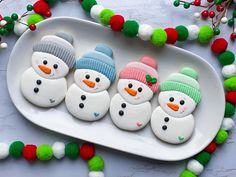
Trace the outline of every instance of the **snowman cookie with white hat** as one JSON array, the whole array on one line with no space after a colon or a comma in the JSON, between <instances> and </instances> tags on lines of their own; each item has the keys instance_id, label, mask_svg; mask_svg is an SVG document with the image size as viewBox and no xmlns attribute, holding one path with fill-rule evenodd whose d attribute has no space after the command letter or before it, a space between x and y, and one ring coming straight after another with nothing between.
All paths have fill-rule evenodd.
<instances>
[{"instance_id":1,"label":"snowman cookie with white hat","mask_svg":"<svg viewBox=\"0 0 236 177\"><path fill-rule=\"evenodd\" d=\"M119 75L119 79L117 88L119 93L118 93L112 98L110 106L110 112L111 118L114 124L121 129L131 131L135 131L143 128L147 125L150 120L152 111L150 101L154 93L158 91L159 86L157 68L157 62L152 58L146 56L141 59L140 62L132 62L128 63L124 69L122 69Z\"/></svg>"},{"instance_id":2,"label":"snowman cookie with white hat","mask_svg":"<svg viewBox=\"0 0 236 177\"><path fill-rule=\"evenodd\" d=\"M192 113L195 109L197 105L201 100L201 95L199 83L197 81L198 77L198 73L193 69L188 67L183 67L179 73L174 73L169 76L167 80L161 83L160 88L160 93L158 99L160 105L153 112L151 118L151 127L155 135L160 139L168 143L175 144L179 144L187 141L191 136L194 130L195 123Z\"/></svg>"},{"instance_id":3,"label":"snowman cookie with white hat","mask_svg":"<svg viewBox=\"0 0 236 177\"><path fill-rule=\"evenodd\" d=\"M33 46L33 52L31 62L32 67L31 67L24 72L21 78L21 91L24 97L30 102L40 107L52 107L57 105L63 101L65 97L67 90L67 82L65 78L69 71L74 65L75 61L75 53L73 45L73 38L69 35L65 33L58 33L54 35L47 35L41 38L41 40Z\"/></svg>"},{"instance_id":4,"label":"snowman cookie with white hat","mask_svg":"<svg viewBox=\"0 0 236 177\"><path fill-rule=\"evenodd\" d=\"M74 74L75 83L71 85L67 92L65 101L68 111L75 117L82 120L89 121L96 121L104 117L107 112L109 108L110 102L110 98L109 94L107 90L116 77L116 73L114 61L112 58L113 57L113 53L112 49L108 46L103 44L98 44L94 51L85 54L80 59L76 61L76 70Z\"/></svg>"}]
</instances>

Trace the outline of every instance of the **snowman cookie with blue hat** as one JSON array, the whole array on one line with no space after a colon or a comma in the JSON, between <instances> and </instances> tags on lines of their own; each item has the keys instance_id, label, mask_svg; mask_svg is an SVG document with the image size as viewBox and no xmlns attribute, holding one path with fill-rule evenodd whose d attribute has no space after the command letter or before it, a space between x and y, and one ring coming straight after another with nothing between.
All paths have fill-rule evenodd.
<instances>
[{"instance_id":1,"label":"snowman cookie with blue hat","mask_svg":"<svg viewBox=\"0 0 236 177\"><path fill-rule=\"evenodd\" d=\"M160 105L153 112L151 118L151 127L155 135L160 139L168 143L175 144L179 144L187 141L192 135L194 130L195 124L194 118L192 113L195 109L197 105L201 100L201 95L199 83L197 81L198 77L198 73L193 69L188 67L183 67L179 73L174 73L169 76L167 80L161 83L160 88L160 93L158 99Z\"/></svg>"},{"instance_id":2,"label":"snowman cookie with blue hat","mask_svg":"<svg viewBox=\"0 0 236 177\"><path fill-rule=\"evenodd\" d=\"M65 78L69 71L74 66L75 62L75 53L73 45L73 38L69 35L65 33L58 33L54 35L47 35L41 38L42 39L33 46L33 52L31 60L31 67L24 72L21 78L21 91L24 97L30 102L40 107L47 107L45 108L56 106L64 100L67 90L67 82Z\"/></svg>"},{"instance_id":3,"label":"snowman cookie with blue hat","mask_svg":"<svg viewBox=\"0 0 236 177\"><path fill-rule=\"evenodd\" d=\"M100 119L105 116L109 108L110 102L110 98L109 94L107 90L116 77L116 73L114 61L112 58L113 56L113 52L111 48L104 44L100 44L96 46L95 50L84 55L80 59L76 61L76 70L74 74L74 79L75 83L71 85L67 92L65 101L68 111L75 117L82 120L89 121L95 121Z\"/></svg>"}]
</instances>

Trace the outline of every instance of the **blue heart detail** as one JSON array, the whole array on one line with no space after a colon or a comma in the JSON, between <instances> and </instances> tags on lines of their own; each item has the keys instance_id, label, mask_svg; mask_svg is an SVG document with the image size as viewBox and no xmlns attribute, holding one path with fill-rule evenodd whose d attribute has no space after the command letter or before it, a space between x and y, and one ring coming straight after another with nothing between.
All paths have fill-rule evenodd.
<instances>
[{"instance_id":1,"label":"blue heart detail","mask_svg":"<svg viewBox=\"0 0 236 177\"><path fill-rule=\"evenodd\" d=\"M97 117L101 114L94 112L94 116Z\"/></svg>"}]
</instances>

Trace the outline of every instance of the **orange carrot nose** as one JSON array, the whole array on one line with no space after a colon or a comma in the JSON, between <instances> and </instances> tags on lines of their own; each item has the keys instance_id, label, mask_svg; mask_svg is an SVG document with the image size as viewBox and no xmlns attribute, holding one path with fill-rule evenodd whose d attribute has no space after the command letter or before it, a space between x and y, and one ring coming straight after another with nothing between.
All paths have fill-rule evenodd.
<instances>
[{"instance_id":1,"label":"orange carrot nose","mask_svg":"<svg viewBox=\"0 0 236 177\"><path fill-rule=\"evenodd\" d=\"M177 104L171 103L167 103L167 106L172 109L172 110L177 111L179 110L179 106Z\"/></svg>"},{"instance_id":2,"label":"orange carrot nose","mask_svg":"<svg viewBox=\"0 0 236 177\"><path fill-rule=\"evenodd\" d=\"M42 65L38 65L39 69L45 73L46 74L51 74L51 69L49 67Z\"/></svg>"},{"instance_id":3,"label":"orange carrot nose","mask_svg":"<svg viewBox=\"0 0 236 177\"><path fill-rule=\"evenodd\" d=\"M88 87L93 88L95 87L95 83L93 81L87 80L83 80L83 81Z\"/></svg>"},{"instance_id":4,"label":"orange carrot nose","mask_svg":"<svg viewBox=\"0 0 236 177\"><path fill-rule=\"evenodd\" d=\"M131 95L132 96L136 96L137 95L137 91L133 89L129 88L128 89L126 86L125 91Z\"/></svg>"}]
</instances>

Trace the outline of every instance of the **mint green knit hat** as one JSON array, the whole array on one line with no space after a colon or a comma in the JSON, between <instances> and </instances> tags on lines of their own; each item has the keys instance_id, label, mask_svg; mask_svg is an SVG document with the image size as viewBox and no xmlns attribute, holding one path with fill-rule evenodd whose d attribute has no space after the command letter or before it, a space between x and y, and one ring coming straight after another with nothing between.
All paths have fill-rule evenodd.
<instances>
[{"instance_id":1,"label":"mint green knit hat","mask_svg":"<svg viewBox=\"0 0 236 177\"><path fill-rule=\"evenodd\" d=\"M198 73L193 69L188 67L185 67L181 69L179 73L174 73L170 75L167 79L167 81L162 82L160 88L161 91L178 91L183 93L187 95L193 99L196 103L199 103L201 100L201 95L199 83L197 81L198 77Z\"/></svg>"}]
</instances>

